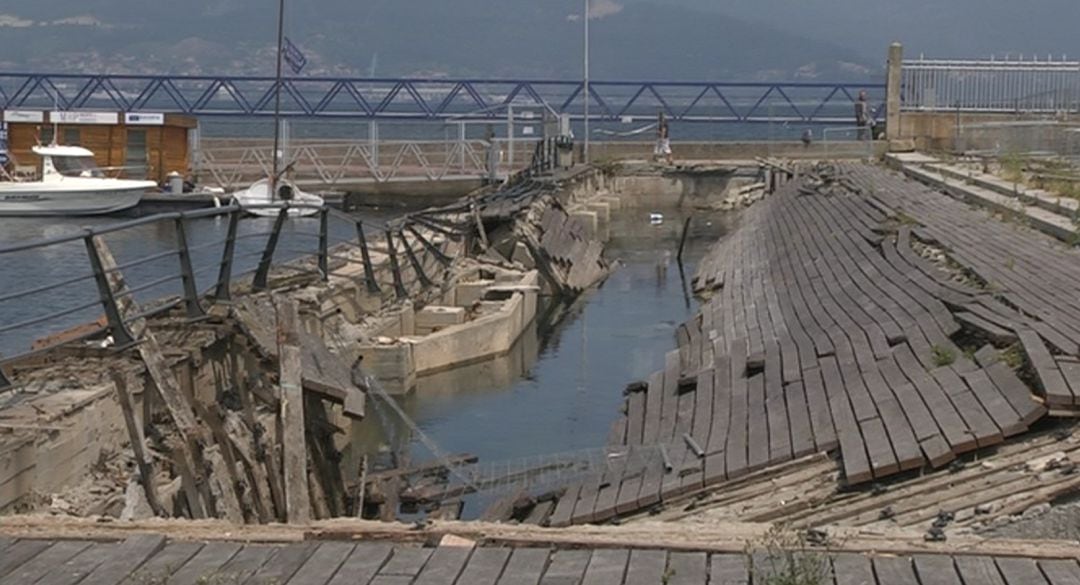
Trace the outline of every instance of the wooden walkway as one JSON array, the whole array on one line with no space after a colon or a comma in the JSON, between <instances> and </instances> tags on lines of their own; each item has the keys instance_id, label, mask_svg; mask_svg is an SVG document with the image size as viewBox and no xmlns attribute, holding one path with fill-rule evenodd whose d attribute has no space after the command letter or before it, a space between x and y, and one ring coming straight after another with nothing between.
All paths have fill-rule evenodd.
<instances>
[{"instance_id":1,"label":"wooden walkway","mask_svg":"<svg viewBox=\"0 0 1080 585\"><path fill-rule=\"evenodd\" d=\"M121 542L109 542L0 539L0 584L97 585L189 585L212 583L235 585L504 585L751 585L777 582L770 579L790 566L779 550L749 554L731 554L634 549L568 549L441 546L434 549L385 543L313 542L278 544L170 541L159 535L138 535ZM804 572L822 576L819 583L841 585L1075 585L1080 584L1080 566L1075 559L1037 559L1004 557L931 555L897 556L807 552L802 554Z\"/></svg>"},{"instance_id":2,"label":"wooden walkway","mask_svg":"<svg viewBox=\"0 0 1080 585\"><path fill-rule=\"evenodd\" d=\"M844 484L857 485L923 467L940 468L967 452L994 445L1024 432L1051 409L1070 409L1080 401L1080 256L1045 236L989 217L980 211L875 167L855 165L822 169L794 179L745 212L736 231L716 245L699 267L693 287L710 298L696 317L678 328L678 349L667 354L664 369L628 387L624 414L613 424L609 444L614 452L628 451L627 464L616 464L567 488L547 515L528 514L526 518L555 526L603 521L634 513L808 454L827 452L838 455ZM949 261L941 260L927 244L947 249ZM1023 362L1023 380L1013 368Z\"/></svg>"}]
</instances>

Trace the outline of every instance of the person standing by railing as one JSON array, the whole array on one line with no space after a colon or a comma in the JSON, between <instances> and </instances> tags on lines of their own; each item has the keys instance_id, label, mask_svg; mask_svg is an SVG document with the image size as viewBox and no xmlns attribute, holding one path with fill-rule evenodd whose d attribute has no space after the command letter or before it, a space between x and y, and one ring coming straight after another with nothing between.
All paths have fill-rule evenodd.
<instances>
[{"instance_id":1,"label":"person standing by railing","mask_svg":"<svg viewBox=\"0 0 1080 585\"><path fill-rule=\"evenodd\" d=\"M669 125L664 112L661 110L658 115L657 128L657 140L654 152L654 160L663 157L668 165L673 165L672 151L670 143Z\"/></svg>"},{"instance_id":2,"label":"person standing by railing","mask_svg":"<svg viewBox=\"0 0 1080 585\"><path fill-rule=\"evenodd\" d=\"M857 129L858 140L864 141L872 138L872 117L868 100L867 91L861 90L855 103L855 118Z\"/></svg>"}]
</instances>

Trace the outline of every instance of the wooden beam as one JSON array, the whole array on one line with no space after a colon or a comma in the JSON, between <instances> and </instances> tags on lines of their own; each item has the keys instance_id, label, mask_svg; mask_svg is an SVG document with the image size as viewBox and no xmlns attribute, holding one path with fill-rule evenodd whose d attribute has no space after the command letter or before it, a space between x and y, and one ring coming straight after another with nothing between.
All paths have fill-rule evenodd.
<instances>
[{"instance_id":1,"label":"wooden beam","mask_svg":"<svg viewBox=\"0 0 1080 585\"><path fill-rule=\"evenodd\" d=\"M307 452L304 425L304 399L302 385L302 367L297 302L276 294L273 298L277 320L277 334L279 354L280 380L279 442L282 446L286 510L287 523L300 524L311 522L311 511L307 472Z\"/></svg>"},{"instance_id":2,"label":"wooden beam","mask_svg":"<svg viewBox=\"0 0 1080 585\"><path fill-rule=\"evenodd\" d=\"M158 392L175 424L183 442L175 445L174 453L183 460L177 463L191 472L191 479L194 485L185 487L188 496L191 513L196 518L205 518L212 502L206 482L199 472L202 466L196 464L199 454L206 442L202 430L197 424L192 407L182 390L166 360L157 339L149 328L145 318L134 318L138 313L138 307L129 291L123 276L111 251L101 237L95 236L91 240L116 301L121 318L125 321L134 339L138 341L137 349ZM192 487L198 491L198 495L191 491Z\"/></svg>"},{"instance_id":3,"label":"wooden beam","mask_svg":"<svg viewBox=\"0 0 1080 585\"><path fill-rule=\"evenodd\" d=\"M134 414L134 408L125 376L113 369L110 373L117 392L117 397L121 407L136 463L147 501L156 516L167 517L168 515L158 496L156 488L152 461L148 457L145 446L145 439L142 428Z\"/></svg>"}]
</instances>

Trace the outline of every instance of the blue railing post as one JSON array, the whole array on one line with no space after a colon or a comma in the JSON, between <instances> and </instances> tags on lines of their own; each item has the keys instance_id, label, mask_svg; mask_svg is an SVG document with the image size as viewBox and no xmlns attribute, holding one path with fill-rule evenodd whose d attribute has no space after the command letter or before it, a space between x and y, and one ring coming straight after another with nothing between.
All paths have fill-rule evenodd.
<instances>
[{"instance_id":1,"label":"blue railing post","mask_svg":"<svg viewBox=\"0 0 1080 585\"><path fill-rule=\"evenodd\" d=\"M391 230L387 229L385 232L394 285L395 292L399 299L407 297L407 292L404 286L396 253L395 244Z\"/></svg>"},{"instance_id":2,"label":"blue railing post","mask_svg":"<svg viewBox=\"0 0 1080 585\"><path fill-rule=\"evenodd\" d=\"M191 260L189 244L186 232L185 219L181 216L175 219L175 226L178 250L178 256L184 294L185 309L188 318L195 319L205 316L205 312L200 304L197 286Z\"/></svg>"},{"instance_id":3,"label":"blue railing post","mask_svg":"<svg viewBox=\"0 0 1080 585\"><path fill-rule=\"evenodd\" d=\"M433 285L433 283L426 274L421 263L415 254L411 246L405 237L403 231L398 229L398 237L402 244L406 253L407 258L416 273L421 284L425 288Z\"/></svg>"},{"instance_id":4,"label":"blue railing post","mask_svg":"<svg viewBox=\"0 0 1080 585\"><path fill-rule=\"evenodd\" d=\"M328 231L329 209L324 206L320 211L320 218L318 248L318 266L324 282L328 281L329 277L329 255L328 250L329 238Z\"/></svg>"},{"instance_id":5,"label":"blue railing post","mask_svg":"<svg viewBox=\"0 0 1080 585\"><path fill-rule=\"evenodd\" d=\"M271 267L275 250L285 221L288 215L288 207L283 207L280 211L276 219L271 233L269 237L253 279L252 289L256 291L266 290L269 272Z\"/></svg>"},{"instance_id":6,"label":"blue railing post","mask_svg":"<svg viewBox=\"0 0 1080 585\"><path fill-rule=\"evenodd\" d=\"M237 234L239 221L242 211L237 208L232 211L229 216L229 223L220 265L216 289L214 295L214 301L231 301L231 281Z\"/></svg>"},{"instance_id":7,"label":"blue railing post","mask_svg":"<svg viewBox=\"0 0 1080 585\"><path fill-rule=\"evenodd\" d=\"M102 260L95 245L93 234L89 234L84 239L91 267L98 289L100 299L106 316L109 332L116 346L123 347L132 344L135 340L123 321L116 299L104 268Z\"/></svg>"},{"instance_id":8,"label":"blue railing post","mask_svg":"<svg viewBox=\"0 0 1080 585\"><path fill-rule=\"evenodd\" d=\"M362 223L358 220L355 224L362 257L367 291L370 293L376 294L380 292L380 288L376 279L368 245L364 232Z\"/></svg>"}]
</instances>

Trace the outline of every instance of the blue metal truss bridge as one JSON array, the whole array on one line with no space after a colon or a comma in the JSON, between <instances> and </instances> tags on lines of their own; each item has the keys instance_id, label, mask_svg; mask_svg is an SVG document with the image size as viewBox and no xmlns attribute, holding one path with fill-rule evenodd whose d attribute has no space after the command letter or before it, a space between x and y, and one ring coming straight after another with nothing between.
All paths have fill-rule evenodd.
<instances>
[{"instance_id":1,"label":"blue metal truss bridge","mask_svg":"<svg viewBox=\"0 0 1080 585\"><path fill-rule=\"evenodd\" d=\"M519 109L549 109L581 120L584 110L582 81L486 79L340 78L284 78L280 87L284 115L296 118L345 118L406 120L505 119L507 105ZM690 122L852 124L852 105L860 89L868 91L874 106L884 101L884 83L772 83L596 81L589 83L590 120L624 122L653 117L662 109L672 120ZM261 117L273 115L276 81L270 77L0 73L0 109L118 110L128 112L168 112L201 116Z\"/></svg>"}]
</instances>

